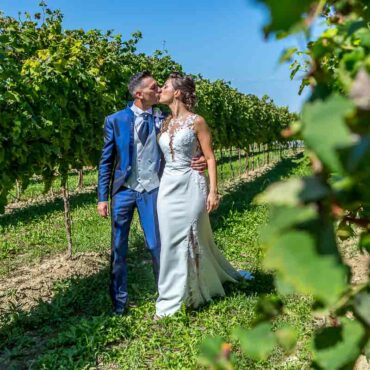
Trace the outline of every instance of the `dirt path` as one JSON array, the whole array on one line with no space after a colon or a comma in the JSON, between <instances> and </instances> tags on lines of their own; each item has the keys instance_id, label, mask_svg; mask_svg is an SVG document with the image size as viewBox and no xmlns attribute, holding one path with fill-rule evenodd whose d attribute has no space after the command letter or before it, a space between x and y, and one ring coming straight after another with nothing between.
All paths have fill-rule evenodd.
<instances>
[{"instance_id":1,"label":"dirt path","mask_svg":"<svg viewBox=\"0 0 370 370\"><path fill-rule=\"evenodd\" d=\"M37 304L40 299L44 301L51 301L53 294L53 286L56 281L70 278L73 276L88 276L95 273L108 265L109 261L109 254L87 253L77 254L73 259L68 259L63 255L59 255L48 258L41 262L28 266L23 266L6 277L0 278L0 314L8 310L12 306L24 311L28 311Z\"/></svg>"},{"instance_id":2,"label":"dirt path","mask_svg":"<svg viewBox=\"0 0 370 370\"><path fill-rule=\"evenodd\" d=\"M53 297L53 287L57 281L69 279L74 276L89 276L108 266L109 264L109 249L105 253L101 254L97 253L82 253L75 256L72 260L65 257L65 255L56 255L46 258L41 262L35 262L30 265L24 265L16 269L9 275L0 278L0 315L5 312L15 308L18 310L28 311L33 307L37 305L40 299L47 302L51 301ZM244 182L252 182L258 177L272 169L275 164L270 164L258 169L254 171L250 171L241 177ZM238 178L225 183L221 190L230 191L241 179ZM25 203L12 204L13 208L26 206L29 204Z\"/></svg>"},{"instance_id":3,"label":"dirt path","mask_svg":"<svg viewBox=\"0 0 370 370\"><path fill-rule=\"evenodd\" d=\"M23 311L28 311L39 303L40 299L47 302L51 301L53 297L53 287L57 281L69 279L74 276L88 276L96 273L109 265L109 250L104 253L82 253L75 256L72 260L67 258L63 255L58 255L46 258L40 263L38 262L28 266L23 266L13 271L11 275L0 278L0 315L5 312L15 308ZM351 281L353 285L363 284L369 279L369 273L370 255L359 251L356 246L356 238L341 242L341 250L342 256L345 262L351 269L352 273L352 277ZM242 181L250 182L270 170L274 165L269 165L252 172L252 171L242 177ZM366 359L361 355L355 369L362 370L370 369L370 365ZM228 182L222 190L230 189L240 181L240 179Z\"/></svg>"},{"instance_id":4,"label":"dirt path","mask_svg":"<svg viewBox=\"0 0 370 370\"><path fill-rule=\"evenodd\" d=\"M89 276L109 265L109 249L104 253L83 253L79 254L72 259L68 259L63 255L58 255L46 258L40 263L36 263L18 268L10 275L0 278L0 314L8 310L12 306L25 311L29 310L38 303L38 300L50 301L53 296L53 287L56 281L68 279L74 276ZM352 238L344 242L341 242L341 250L344 261L349 265L352 271L352 284L356 285L364 283L368 280L370 257L368 253L361 253L356 246L356 239ZM255 171L250 171L246 174L242 176L242 181L251 182L271 169L275 165L271 164L263 167ZM240 182L240 178L229 182L223 187L223 190L229 190L238 183Z\"/></svg>"},{"instance_id":5,"label":"dirt path","mask_svg":"<svg viewBox=\"0 0 370 370\"><path fill-rule=\"evenodd\" d=\"M363 284L367 282L369 278L369 273L370 255L366 251L362 252L358 249L357 244L358 241L357 238L352 238L347 240L340 243L342 257L344 261L351 269L352 274L351 281L352 284L355 285Z\"/></svg>"}]
</instances>

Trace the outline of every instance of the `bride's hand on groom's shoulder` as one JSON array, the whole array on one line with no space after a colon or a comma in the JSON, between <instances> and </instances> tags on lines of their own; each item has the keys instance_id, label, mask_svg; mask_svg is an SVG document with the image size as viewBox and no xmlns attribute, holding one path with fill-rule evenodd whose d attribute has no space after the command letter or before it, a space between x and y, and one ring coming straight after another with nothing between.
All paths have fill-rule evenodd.
<instances>
[{"instance_id":1,"label":"bride's hand on groom's shoulder","mask_svg":"<svg viewBox=\"0 0 370 370\"><path fill-rule=\"evenodd\" d=\"M108 202L98 202L97 210L99 215L105 218L107 218L109 215L109 209Z\"/></svg>"},{"instance_id":2,"label":"bride's hand on groom's shoulder","mask_svg":"<svg viewBox=\"0 0 370 370\"><path fill-rule=\"evenodd\" d=\"M210 192L207 198L207 212L209 213L217 209L219 205L220 199L218 194L216 193L218 192Z\"/></svg>"}]
</instances>

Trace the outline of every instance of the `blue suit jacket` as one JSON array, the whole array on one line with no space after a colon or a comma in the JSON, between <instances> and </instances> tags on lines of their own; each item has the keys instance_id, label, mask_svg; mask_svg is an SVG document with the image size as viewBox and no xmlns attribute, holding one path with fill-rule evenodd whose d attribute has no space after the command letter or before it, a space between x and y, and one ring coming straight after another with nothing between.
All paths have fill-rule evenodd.
<instances>
[{"instance_id":1,"label":"blue suit jacket","mask_svg":"<svg viewBox=\"0 0 370 370\"><path fill-rule=\"evenodd\" d=\"M126 181L132 173L132 162L134 146L134 130L135 116L131 108L132 102L125 109L106 117L104 127L104 143L99 166L98 183L98 201L108 201L109 195L113 196ZM163 158L157 163L157 171L159 176L164 162ZM153 119L151 123L158 132Z\"/></svg>"}]
</instances>

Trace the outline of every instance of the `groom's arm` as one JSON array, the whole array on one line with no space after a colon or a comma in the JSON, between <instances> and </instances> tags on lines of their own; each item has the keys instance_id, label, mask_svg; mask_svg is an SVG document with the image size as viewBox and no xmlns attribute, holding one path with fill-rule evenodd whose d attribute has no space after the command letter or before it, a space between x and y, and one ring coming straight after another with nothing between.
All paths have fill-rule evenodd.
<instances>
[{"instance_id":1,"label":"groom's arm","mask_svg":"<svg viewBox=\"0 0 370 370\"><path fill-rule=\"evenodd\" d=\"M104 126L104 143L103 147L100 161L99 165L98 184L98 212L102 217L107 217L109 213L108 201L109 197L109 191L111 180L112 172L114 164L115 158L115 152L114 131L112 123L107 117Z\"/></svg>"}]
</instances>

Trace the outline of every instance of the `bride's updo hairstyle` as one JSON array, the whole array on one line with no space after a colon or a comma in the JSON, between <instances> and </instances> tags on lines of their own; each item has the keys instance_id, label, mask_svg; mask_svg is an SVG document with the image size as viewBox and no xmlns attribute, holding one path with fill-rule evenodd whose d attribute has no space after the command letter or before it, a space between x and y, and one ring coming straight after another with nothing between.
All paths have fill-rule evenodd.
<instances>
[{"instance_id":1,"label":"bride's updo hairstyle","mask_svg":"<svg viewBox=\"0 0 370 370\"><path fill-rule=\"evenodd\" d=\"M196 100L195 87L196 89L195 83L192 77L188 75L184 75L179 72L173 72L169 75L168 79L170 79L174 89L176 90L180 90L181 94L180 101L183 102L187 110L193 113L197 98ZM160 136L163 132L167 132L169 124L172 118L171 114L163 121L159 135Z\"/></svg>"},{"instance_id":2,"label":"bride's updo hairstyle","mask_svg":"<svg viewBox=\"0 0 370 370\"><path fill-rule=\"evenodd\" d=\"M182 94L181 95L180 99L184 104L189 111L193 112L196 102L196 96L195 91L196 87L193 78L189 75L184 75L178 72L174 72L169 75L169 79L171 79L172 84L175 90L180 90Z\"/></svg>"}]
</instances>

